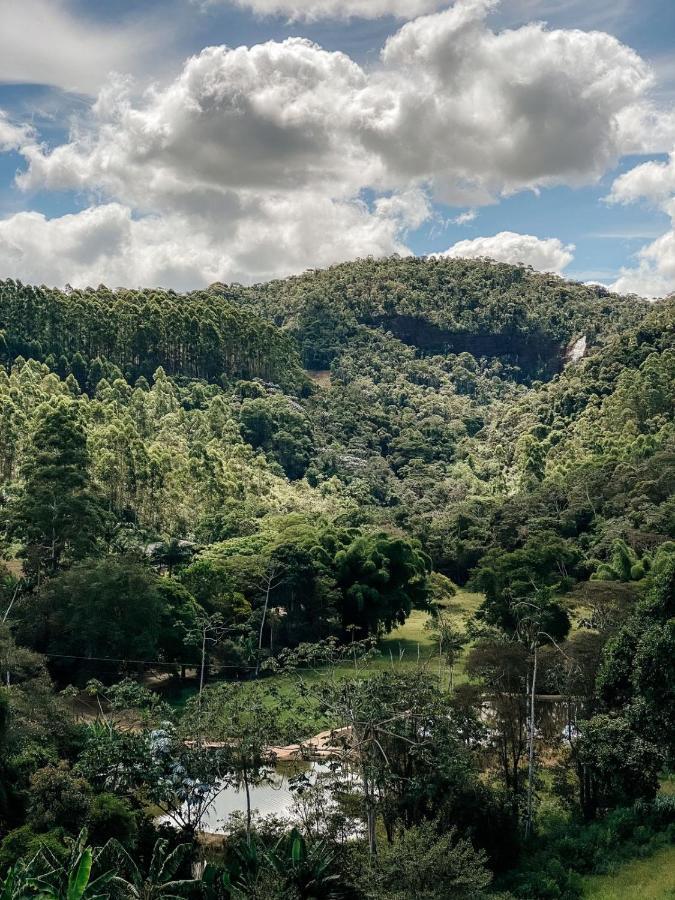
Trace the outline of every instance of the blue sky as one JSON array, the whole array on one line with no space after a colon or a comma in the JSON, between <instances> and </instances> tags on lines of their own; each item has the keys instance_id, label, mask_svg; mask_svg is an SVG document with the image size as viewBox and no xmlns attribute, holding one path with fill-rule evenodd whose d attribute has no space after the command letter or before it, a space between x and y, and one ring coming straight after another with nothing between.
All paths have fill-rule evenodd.
<instances>
[{"instance_id":1,"label":"blue sky","mask_svg":"<svg viewBox=\"0 0 675 900\"><path fill-rule=\"evenodd\" d=\"M675 5L669 0L461 0L214 0L26 0L0 12L0 275L50 283L160 284L185 289L218 280L254 281L371 253L405 252L495 256L653 297L675 290L675 165L668 157L675 143Z\"/></svg>"}]
</instances>

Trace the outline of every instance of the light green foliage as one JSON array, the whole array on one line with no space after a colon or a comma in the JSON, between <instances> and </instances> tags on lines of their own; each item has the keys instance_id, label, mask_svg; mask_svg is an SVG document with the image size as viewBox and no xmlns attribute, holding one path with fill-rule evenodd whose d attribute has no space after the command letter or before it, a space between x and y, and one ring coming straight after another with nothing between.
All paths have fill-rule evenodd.
<instances>
[{"instance_id":1,"label":"light green foliage","mask_svg":"<svg viewBox=\"0 0 675 900\"><path fill-rule=\"evenodd\" d=\"M87 823L98 844L112 835L126 845L129 856L117 886L129 896L171 896L177 875L162 868L173 853L156 842L141 810L160 808L191 842L223 778L249 790L266 777L270 743L309 737L323 727L348 725L348 755L360 778L324 796L337 807L313 824L321 834L298 834L275 822L248 822L244 840L227 842L220 870L200 887L206 896L310 897L344 890L349 897L482 896L493 870L513 868L524 831L529 837L520 860L538 860L515 884L520 896L579 896L583 852L599 853L601 824L573 826L574 817L603 815L619 838L639 814L614 806L653 795L661 760L673 751L673 617L675 306L671 298L652 305L518 266L475 260L412 258L357 261L260 286L219 285L191 293L89 289L67 293L0 281L0 496L4 511L0 549L0 675L0 802L3 864L20 860L4 889L17 896L41 845L54 857L46 896L87 896L103 862L82 838L65 865L78 825ZM181 716L147 694L195 672L204 689ZM541 691L561 693L568 723L545 722ZM96 697L56 696L45 669L60 682L89 682ZM85 701L100 721L74 724L63 712ZM645 811L655 835L672 824L656 801ZM586 357L568 364L566 349L583 334ZM366 831L352 842L337 830L356 819ZM203 750L206 737L222 738L220 753ZM554 819L563 836L546 844ZM310 381L300 364L323 371ZM459 658L462 683L450 677Z\"/></svg>"},{"instance_id":2,"label":"light green foliage","mask_svg":"<svg viewBox=\"0 0 675 900\"><path fill-rule=\"evenodd\" d=\"M487 870L485 853L474 849L469 841L459 837L452 828L439 836L431 822L406 829L391 845L384 846L371 875L372 883L366 888L367 896L374 898L386 897L392 900L406 900L412 896L422 900L440 900L447 897L468 898L481 898L492 881L491 873Z\"/></svg>"},{"instance_id":3,"label":"light green foliage","mask_svg":"<svg viewBox=\"0 0 675 900\"><path fill-rule=\"evenodd\" d=\"M40 427L35 439L44 453L49 445L42 432L50 425L40 419L60 399L55 408L64 409L87 438L86 448L75 448L75 431L70 442L76 454L72 460L44 460L44 465L71 466L62 473L63 479L78 466L114 518L174 539L230 510L234 520L241 518L247 504L258 514L271 509L324 507L326 500L303 489L293 493L279 465L260 456L241 437L238 422L238 401L232 391L206 384L181 389L159 368L150 387L129 389L124 381L100 381L94 398L81 393L75 403L66 385L43 364L16 360L8 374L0 374L0 416L4 407L13 427L0 430L0 481L6 487L21 487L23 478L40 462L31 451L31 435ZM17 534L21 538L29 524L26 516L39 514L34 503L32 512L20 498ZM45 521L48 497L44 493L34 499L40 503L41 515ZM89 528L74 536L91 541L99 529ZM47 520L33 536L43 544ZM53 428L68 440L62 422ZM82 488L75 485L73 502Z\"/></svg>"},{"instance_id":4,"label":"light green foliage","mask_svg":"<svg viewBox=\"0 0 675 900\"><path fill-rule=\"evenodd\" d=\"M584 879L583 897L587 900L634 900L638 897L642 900L671 900L673 893L673 871L675 871L675 847L668 847L649 857L632 861L619 866L611 874L590 876Z\"/></svg>"},{"instance_id":5,"label":"light green foliage","mask_svg":"<svg viewBox=\"0 0 675 900\"><path fill-rule=\"evenodd\" d=\"M86 435L76 403L61 399L53 404L45 404L38 407L28 453L23 462L21 473L23 484L10 512L9 532L23 542L23 554L28 557L30 566L56 572L63 558L77 559L91 551L102 529L103 517L101 505L90 489L89 476L89 458Z\"/></svg>"}]
</instances>

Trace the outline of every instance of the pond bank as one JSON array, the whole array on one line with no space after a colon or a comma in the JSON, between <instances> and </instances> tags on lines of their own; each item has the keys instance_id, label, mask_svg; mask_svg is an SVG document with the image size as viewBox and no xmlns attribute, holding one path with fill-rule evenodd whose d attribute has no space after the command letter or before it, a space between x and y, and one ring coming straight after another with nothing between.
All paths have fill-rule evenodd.
<instances>
[{"instance_id":1,"label":"pond bank","mask_svg":"<svg viewBox=\"0 0 675 900\"><path fill-rule=\"evenodd\" d=\"M349 733L349 727L325 730L305 741L288 745L267 747L267 752L277 762L290 762L294 761L333 758L344 754L344 746L341 742ZM205 749L223 749L228 745L224 742L210 741L202 741L201 746ZM197 746L197 741L185 741L186 746Z\"/></svg>"}]
</instances>

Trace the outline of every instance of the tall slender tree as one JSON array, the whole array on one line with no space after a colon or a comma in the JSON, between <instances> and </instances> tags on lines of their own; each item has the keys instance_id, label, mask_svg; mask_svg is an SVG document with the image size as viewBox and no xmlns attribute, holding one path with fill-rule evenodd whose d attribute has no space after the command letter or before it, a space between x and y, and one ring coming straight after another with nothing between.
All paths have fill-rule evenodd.
<instances>
[{"instance_id":1,"label":"tall slender tree","mask_svg":"<svg viewBox=\"0 0 675 900\"><path fill-rule=\"evenodd\" d=\"M90 484L87 439L76 402L60 398L54 402L42 404L36 411L35 425L31 438L31 452L27 454L21 471L23 485L10 513L10 531L22 541L24 555L33 562L38 574L43 570L52 573L57 571L64 557L71 559L81 558L92 550L103 524L103 509Z\"/></svg>"}]
</instances>

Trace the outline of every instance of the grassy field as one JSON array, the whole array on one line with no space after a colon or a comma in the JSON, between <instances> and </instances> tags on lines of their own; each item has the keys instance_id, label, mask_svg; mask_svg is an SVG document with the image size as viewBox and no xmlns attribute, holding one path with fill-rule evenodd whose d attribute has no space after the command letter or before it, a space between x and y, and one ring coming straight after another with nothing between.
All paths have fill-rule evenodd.
<instances>
[{"instance_id":1,"label":"grassy field","mask_svg":"<svg viewBox=\"0 0 675 900\"><path fill-rule=\"evenodd\" d=\"M632 861L620 867L614 875L590 876L584 880L584 897L588 900L675 900L675 847L667 847L647 858Z\"/></svg>"},{"instance_id":2,"label":"grassy field","mask_svg":"<svg viewBox=\"0 0 675 900\"><path fill-rule=\"evenodd\" d=\"M415 669L420 665L428 667L434 674L438 672L438 647L433 635L427 625L431 617L429 612L414 609L404 624L394 629L380 641L378 652L364 665L359 666L360 674L375 673L383 671ZM484 598L481 594L469 592L459 589L449 608L459 625L465 625L469 618L473 615ZM305 679L322 678L322 671L310 672L305 670L302 674ZM353 671L352 664L346 662L343 667L346 675ZM462 667L460 662L457 667L459 673Z\"/></svg>"},{"instance_id":3,"label":"grassy field","mask_svg":"<svg viewBox=\"0 0 675 900\"><path fill-rule=\"evenodd\" d=\"M403 669L425 664L435 674L441 671L445 684L450 677L446 667L439 667L438 647L430 630L426 627L431 617L427 612L414 610L404 624L395 629L380 642L380 654L371 662L374 671L399 667ZM452 599L449 609L458 627L463 627L473 615L483 600L483 595L458 589L457 595ZM464 681L463 662L460 658L454 674L454 684Z\"/></svg>"},{"instance_id":4,"label":"grassy field","mask_svg":"<svg viewBox=\"0 0 675 900\"><path fill-rule=\"evenodd\" d=\"M660 793L670 796L675 796L675 774L669 774L661 777L660 789Z\"/></svg>"},{"instance_id":5,"label":"grassy field","mask_svg":"<svg viewBox=\"0 0 675 900\"><path fill-rule=\"evenodd\" d=\"M427 626L431 614L420 610L414 610L404 624L396 628L380 642L377 652L365 662L359 661L357 669L349 660L343 663L335 670L338 677L350 678L357 674L362 677L388 671L410 671L422 666L435 675L441 671L438 658L438 649L432 633ZM300 683L310 688L328 677L328 669L306 669L266 677L260 683L276 697L287 710L287 716L281 716L288 719L289 741L308 738L330 724L316 714L311 701L300 688ZM448 608L455 617L458 625L465 624L483 600L482 594L459 590ZM180 710L197 689L191 685L170 700L175 709ZM454 674L454 684L460 683L465 680L461 658ZM447 666L442 666L442 678L445 685L450 681ZM303 733L291 733L299 718L303 723L300 727ZM242 682L242 690L253 689L254 682Z\"/></svg>"},{"instance_id":6,"label":"grassy field","mask_svg":"<svg viewBox=\"0 0 675 900\"><path fill-rule=\"evenodd\" d=\"M357 673L361 677L388 671L404 672L414 670L421 666L436 676L440 671L437 644L427 624L431 618L430 613L414 609L404 624L396 628L380 642L378 652L365 663L360 662L357 671L351 662L346 662L337 669L337 676L352 677ZM296 673L280 675L265 680L266 685L273 685L282 697L288 700L289 705L297 703L299 679L309 686L318 683L328 675L325 669L303 670ZM457 624L464 624L474 613L484 598L481 594L458 590L449 610L456 616ZM454 684L460 683L465 680L461 658L454 674ZM442 678L445 685L450 681L446 665L442 670ZM321 728L326 727L326 723L320 722Z\"/></svg>"}]
</instances>

